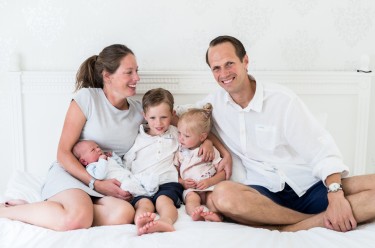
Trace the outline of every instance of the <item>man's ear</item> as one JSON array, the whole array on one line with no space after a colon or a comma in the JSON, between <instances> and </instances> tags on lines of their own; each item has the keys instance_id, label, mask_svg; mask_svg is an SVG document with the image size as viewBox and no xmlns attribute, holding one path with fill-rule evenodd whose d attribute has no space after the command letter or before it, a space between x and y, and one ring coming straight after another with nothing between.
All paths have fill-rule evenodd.
<instances>
[{"instance_id":1,"label":"man's ear","mask_svg":"<svg viewBox=\"0 0 375 248\"><path fill-rule=\"evenodd\" d=\"M247 54L246 54L243 59L243 64L245 65L246 69L248 68L249 60L249 58Z\"/></svg>"},{"instance_id":2,"label":"man's ear","mask_svg":"<svg viewBox=\"0 0 375 248\"><path fill-rule=\"evenodd\" d=\"M145 112L142 112L142 114L144 118L145 119L146 119L146 115Z\"/></svg>"}]
</instances>

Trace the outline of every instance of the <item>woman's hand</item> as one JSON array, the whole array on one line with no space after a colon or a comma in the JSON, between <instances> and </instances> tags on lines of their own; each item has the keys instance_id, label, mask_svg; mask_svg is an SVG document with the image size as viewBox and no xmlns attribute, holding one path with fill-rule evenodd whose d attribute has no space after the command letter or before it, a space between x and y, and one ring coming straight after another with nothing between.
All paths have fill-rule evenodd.
<instances>
[{"instance_id":1,"label":"woman's hand","mask_svg":"<svg viewBox=\"0 0 375 248\"><path fill-rule=\"evenodd\" d=\"M114 179L109 179L107 180L96 180L94 186L95 190L100 193L107 196L111 196L122 199L128 201L132 200L133 196L127 191L125 191L120 188L121 184L118 180Z\"/></svg>"},{"instance_id":2,"label":"woman's hand","mask_svg":"<svg viewBox=\"0 0 375 248\"><path fill-rule=\"evenodd\" d=\"M202 156L202 161L206 162L211 161L214 159L215 155L214 151L214 147L212 141L208 139L206 139L202 144L200 148L199 147L198 155L201 156Z\"/></svg>"}]
</instances>

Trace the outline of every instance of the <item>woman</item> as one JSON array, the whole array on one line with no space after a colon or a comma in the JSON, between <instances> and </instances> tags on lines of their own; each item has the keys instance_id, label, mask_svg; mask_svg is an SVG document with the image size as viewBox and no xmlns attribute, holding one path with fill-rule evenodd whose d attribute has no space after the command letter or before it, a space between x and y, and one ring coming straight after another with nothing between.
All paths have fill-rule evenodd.
<instances>
[{"instance_id":1,"label":"woman","mask_svg":"<svg viewBox=\"0 0 375 248\"><path fill-rule=\"evenodd\" d=\"M142 110L140 102L127 98L136 94L136 85L139 80L138 67L134 53L124 45L115 44L104 48L102 52L89 58L80 66L76 79L76 89L77 93L73 98L68 109L58 147L57 160L51 167L42 191L43 202L4 207L0 207L0 217L16 220L55 230L61 231L105 225L125 224L132 223L134 218L134 210L129 202L131 195L127 192L120 189L120 182L114 179L98 181L92 178L72 153L73 146L79 140L94 139L105 150L112 150L121 157L130 149L137 135L139 125L143 122Z\"/></svg>"}]
</instances>

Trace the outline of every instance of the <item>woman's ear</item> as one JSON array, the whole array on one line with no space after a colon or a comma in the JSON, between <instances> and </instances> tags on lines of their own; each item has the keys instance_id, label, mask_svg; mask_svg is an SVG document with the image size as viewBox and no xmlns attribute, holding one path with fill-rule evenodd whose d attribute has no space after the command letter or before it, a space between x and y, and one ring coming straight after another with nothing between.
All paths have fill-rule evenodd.
<instances>
[{"instance_id":1,"label":"woman's ear","mask_svg":"<svg viewBox=\"0 0 375 248\"><path fill-rule=\"evenodd\" d=\"M108 71L104 70L103 70L102 74L103 78L103 83L106 83L111 81L111 75Z\"/></svg>"}]
</instances>

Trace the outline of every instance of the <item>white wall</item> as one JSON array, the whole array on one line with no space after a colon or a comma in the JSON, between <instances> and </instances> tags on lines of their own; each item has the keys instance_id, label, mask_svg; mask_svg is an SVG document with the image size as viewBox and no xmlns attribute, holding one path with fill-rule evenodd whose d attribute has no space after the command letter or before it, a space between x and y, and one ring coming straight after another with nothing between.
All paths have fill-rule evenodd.
<instances>
[{"instance_id":1,"label":"white wall","mask_svg":"<svg viewBox=\"0 0 375 248\"><path fill-rule=\"evenodd\" d=\"M114 43L124 43L133 49L137 56L140 70L150 71L159 70L208 70L203 58L209 41L218 35L227 34L237 36L245 45L250 57L250 70L305 70L309 71L324 70L354 71L361 67L361 57L368 56L371 62L370 67L374 71L375 51L375 1L369 0L283 0L238 0L234 1L214 0L111 0L63 0L0 0L0 72L14 70L74 71L86 57L96 54L105 46ZM375 172L375 88L373 84L372 91L371 116L368 152L368 172ZM2 120L0 124L2 128L6 128L8 124ZM0 156L5 156L4 151L0 151ZM354 115L347 118L354 119Z\"/></svg>"}]
</instances>

